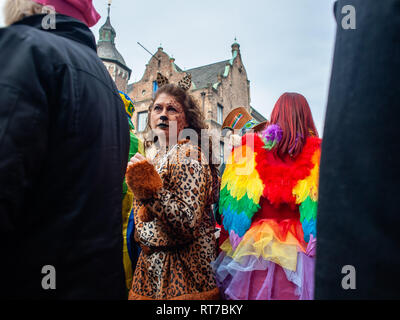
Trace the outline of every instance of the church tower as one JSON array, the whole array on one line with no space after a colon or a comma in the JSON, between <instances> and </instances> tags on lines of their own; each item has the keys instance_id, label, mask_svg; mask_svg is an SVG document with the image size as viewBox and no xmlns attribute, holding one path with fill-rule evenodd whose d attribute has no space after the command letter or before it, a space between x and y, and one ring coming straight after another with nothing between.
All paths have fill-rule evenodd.
<instances>
[{"instance_id":1,"label":"church tower","mask_svg":"<svg viewBox=\"0 0 400 320\"><path fill-rule=\"evenodd\" d=\"M117 87L119 91L127 92L128 81L129 81L131 74L131 69L128 68L122 56L116 48L115 43L116 34L115 30L112 26L110 20L110 13L111 1L109 1L108 8L108 14L107 19L104 25L100 28L99 33L99 40L97 44L97 49L98 55L103 62L110 74L112 78L115 82Z\"/></svg>"}]
</instances>

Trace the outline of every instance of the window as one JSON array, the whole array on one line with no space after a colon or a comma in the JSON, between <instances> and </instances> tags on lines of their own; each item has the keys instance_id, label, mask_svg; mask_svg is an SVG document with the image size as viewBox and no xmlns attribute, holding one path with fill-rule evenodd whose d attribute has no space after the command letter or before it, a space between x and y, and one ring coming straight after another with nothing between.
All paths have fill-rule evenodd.
<instances>
[{"instance_id":1,"label":"window","mask_svg":"<svg viewBox=\"0 0 400 320\"><path fill-rule=\"evenodd\" d=\"M155 94L158 89L158 85L157 81L153 81L153 99L155 96Z\"/></svg>"},{"instance_id":2,"label":"window","mask_svg":"<svg viewBox=\"0 0 400 320\"><path fill-rule=\"evenodd\" d=\"M153 81L153 92L155 93L157 90L158 89L158 85L157 81Z\"/></svg>"},{"instance_id":3,"label":"window","mask_svg":"<svg viewBox=\"0 0 400 320\"><path fill-rule=\"evenodd\" d=\"M224 162L224 142L220 142L220 164L222 165Z\"/></svg>"},{"instance_id":4,"label":"window","mask_svg":"<svg viewBox=\"0 0 400 320\"><path fill-rule=\"evenodd\" d=\"M143 132L145 130L147 123L148 112L146 111L142 112L139 112L137 118L137 124L138 132Z\"/></svg>"},{"instance_id":5,"label":"window","mask_svg":"<svg viewBox=\"0 0 400 320\"><path fill-rule=\"evenodd\" d=\"M223 106L219 104L217 106L217 123L221 125L223 124Z\"/></svg>"}]
</instances>

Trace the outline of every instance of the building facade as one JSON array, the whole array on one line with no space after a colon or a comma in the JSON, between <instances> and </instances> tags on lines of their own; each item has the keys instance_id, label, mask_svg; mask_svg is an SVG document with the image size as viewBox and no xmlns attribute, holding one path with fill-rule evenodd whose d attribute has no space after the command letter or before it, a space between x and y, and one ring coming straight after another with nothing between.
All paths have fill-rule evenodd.
<instances>
[{"instance_id":1,"label":"building facade","mask_svg":"<svg viewBox=\"0 0 400 320\"><path fill-rule=\"evenodd\" d=\"M141 80L128 86L128 94L135 102L135 113L133 120L138 134L142 133L145 127L148 109L157 86L156 80L158 72L167 77L170 83L177 83L187 74L191 74L192 78L192 85L190 89L191 93L198 102L200 108L210 128L221 130L221 126L223 121L230 111L238 107L245 107L254 118L260 122L267 120L253 108L250 105L250 82L241 58L240 45L235 42L232 46L232 55L231 59L183 71L167 53L160 47L150 60L146 67L144 74Z\"/></svg>"},{"instance_id":2,"label":"building facade","mask_svg":"<svg viewBox=\"0 0 400 320\"><path fill-rule=\"evenodd\" d=\"M148 110L158 86L156 81L158 72L169 79L169 83L178 83L185 75L191 74L192 82L190 92L197 101L210 130L218 135L221 131L223 121L230 111L238 107L244 107L259 123L267 120L251 106L250 91L250 84L242 58L239 44L235 41L231 47L231 55L230 59L186 70L182 70L175 62L175 58L170 57L160 46L147 64L143 76L140 81L128 85L131 73L122 56L116 48L115 43L116 33L110 22L110 5L106 22L99 30L98 53L116 84L118 89L128 94L135 104L135 112L132 119L137 135L143 139L146 129ZM220 160L224 161L224 145L221 138L219 148Z\"/></svg>"}]
</instances>

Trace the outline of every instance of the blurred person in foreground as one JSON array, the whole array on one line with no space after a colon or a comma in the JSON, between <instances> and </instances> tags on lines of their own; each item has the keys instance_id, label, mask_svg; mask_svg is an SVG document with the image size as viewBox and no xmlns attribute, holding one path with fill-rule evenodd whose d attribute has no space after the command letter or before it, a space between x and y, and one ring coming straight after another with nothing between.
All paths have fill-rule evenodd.
<instances>
[{"instance_id":1,"label":"blurred person in foreground","mask_svg":"<svg viewBox=\"0 0 400 320\"><path fill-rule=\"evenodd\" d=\"M100 17L93 6L91 0L8 0L5 5L5 21L9 26L0 30L0 240L2 258L0 269L1 297L9 298L48 299L126 299L124 284L122 222L122 185L128 159L129 145L129 130L123 103L114 83L96 52L95 38L89 28L97 23ZM54 28L43 29L48 14L42 14L44 5L52 5L56 12Z\"/></svg>"},{"instance_id":2,"label":"blurred person in foreground","mask_svg":"<svg viewBox=\"0 0 400 320\"><path fill-rule=\"evenodd\" d=\"M377 1L371 0L348 0L335 3L335 14L337 22L336 42L324 132L321 160L317 254L315 299L400 299L399 287L400 253L399 228L400 224L398 187L400 179L399 143L400 139L399 126L400 111L398 97L400 85L400 0ZM346 5L352 5L354 9L353 21L355 29L344 29L342 23L347 15L341 12Z\"/></svg>"}]
</instances>

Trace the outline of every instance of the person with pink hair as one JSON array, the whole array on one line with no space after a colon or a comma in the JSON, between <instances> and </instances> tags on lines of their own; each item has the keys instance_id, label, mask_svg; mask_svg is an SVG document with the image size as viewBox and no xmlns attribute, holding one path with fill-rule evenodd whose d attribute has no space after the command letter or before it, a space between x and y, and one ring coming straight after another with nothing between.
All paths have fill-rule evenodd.
<instances>
[{"instance_id":1,"label":"person with pink hair","mask_svg":"<svg viewBox=\"0 0 400 320\"><path fill-rule=\"evenodd\" d=\"M235 300L311 300L314 295L314 279L318 190L319 161L321 140L318 135L306 97L298 93L286 92L278 99L272 112L269 125L259 133L247 133L242 139L242 143L233 149L222 178L219 205L219 209L223 219L223 226L230 236L220 245L221 251L218 257L212 264L221 295L224 299Z\"/></svg>"}]
</instances>

